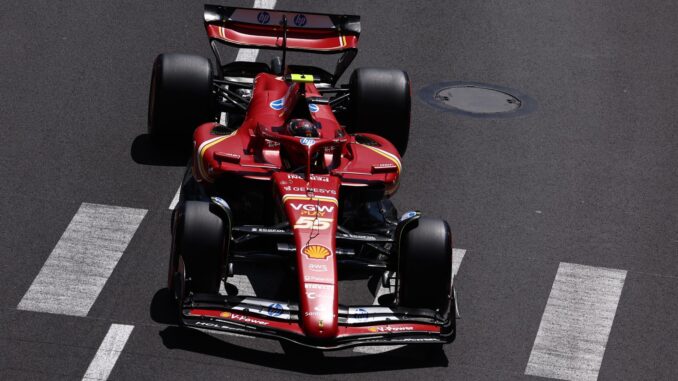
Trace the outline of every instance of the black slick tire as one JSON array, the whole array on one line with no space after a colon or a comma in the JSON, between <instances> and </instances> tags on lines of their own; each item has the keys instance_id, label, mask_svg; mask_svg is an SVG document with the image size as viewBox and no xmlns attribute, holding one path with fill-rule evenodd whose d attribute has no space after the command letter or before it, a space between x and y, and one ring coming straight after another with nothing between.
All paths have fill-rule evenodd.
<instances>
[{"instance_id":1,"label":"black slick tire","mask_svg":"<svg viewBox=\"0 0 678 381\"><path fill-rule=\"evenodd\" d=\"M212 89L214 71L209 60L201 56L185 54L160 54L154 62L151 81L148 110L148 134L157 139L179 139L190 141L191 135L195 128L201 124L215 120L216 114L216 96Z\"/></svg>"},{"instance_id":2,"label":"black slick tire","mask_svg":"<svg viewBox=\"0 0 678 381\"><path fill-rule=\"evenodd\" d=\"M402 234L398 241L399 247L397 268L398 278L398 302L402 307L431 309L444 312L450 308L452 292L451 288L452 278L452 242L449 226L444 220L422 217L411 222L403 229Z\"/></svg>"},{"instance_id":3,"label":"black slick tire","mask_svg":"<svg viewBox=\"0 0 678 381\"><path fill-rule=\"evenodd\" d=\"M358 68L352 74L349 81L351 104L351 121L348 127L349 133L356 133L363 132L376 134L386 139L396 147L400 155L404 156L408 145L410 125L411 103L411 95L410 82L407 73L401 70L372 68Z\"/></svg>"},{"instance_id":4,"label":"black slick tire","mask_svg":"<svg viewBox=\"0 0 678 381\"><path fill-rule=\"evenodd\" d=\"M186 291L196 293L218 293L223 269L226 259L227 236L224 229L224 221L210 210L210 203L203 201L186 201L183 205L175 233L175 244L178 251L177 255L183 259L187 281Z\"/></svg>"}]
</instances>

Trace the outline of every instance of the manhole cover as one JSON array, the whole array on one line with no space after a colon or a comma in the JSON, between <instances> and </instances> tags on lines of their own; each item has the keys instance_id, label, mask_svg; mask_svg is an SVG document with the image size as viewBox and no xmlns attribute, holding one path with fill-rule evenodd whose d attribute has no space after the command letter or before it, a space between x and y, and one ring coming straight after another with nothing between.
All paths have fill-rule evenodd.
<instances>
[{"instance_id":1,"label":"manhole cover","mask_svg":"<svg viewBox=\"0 0 678 381\"><path fill-rule=\"evenodd\" d=\"M480 87L470 86L452 86L440 90L435 94L434 99L448 107L452 107L464 111L472 113L498 113L514 111L521 106L521 101L510 94L495 90Z\"/></svg>"},{"instance_id":2,"label":"manhole cover","mask_svg":"<svg viewBox=\"0 0 678 381\"><path fill-rule=\"evenodd\" d=\"M429 86L423 89L420 94L423 100L435 107L472 116L491 117L511 116L528 111L534 106L534 102L528 97L513 90L497 86L477 83L463 82L448 82Z\"/></svg>"}]
</instances>

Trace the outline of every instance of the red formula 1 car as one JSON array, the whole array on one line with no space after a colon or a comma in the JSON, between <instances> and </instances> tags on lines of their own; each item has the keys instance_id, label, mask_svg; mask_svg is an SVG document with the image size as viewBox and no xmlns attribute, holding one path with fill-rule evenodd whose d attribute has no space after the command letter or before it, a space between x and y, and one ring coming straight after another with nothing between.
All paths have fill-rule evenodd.
<instances>
[{"instance_id":1,"label":"red formula 1 car","mask_svg":"<svg viewBox=\"0 0 678 381\"><path fill-rule=\"evenodd\" d=\"M448 224L442 220L423 217L417 212L408 212L399 218L389 197L397 190L409 133L411 93L408 75L400 70L356 69L345 86L336 83L356 54L361 25L359 16L323 14L205 5L205 24L217 65L200 56L162 53L154 63L149 104L149 133L155 138L193 140L193 155L172 220L172 247L168 278L170 291L180 307L180 321L186 326L287 340L319 349L335 349L361 345L405 343L448 343L455 337L455 296L452 280L452 243ZM234 262L277 261L289 272L290 293L279 300L219 294L220 286L232 274ZM358 270L370 272L386 286L393 284L394 297L377 305L341 305L338 284L341 276ZM271 65L257 62L221 63L219 50L223 45L282 50L282 58L273 59ZM342 54L333 74L317 67L286 64L286 51Z\"/></svg>"}]
</instances>

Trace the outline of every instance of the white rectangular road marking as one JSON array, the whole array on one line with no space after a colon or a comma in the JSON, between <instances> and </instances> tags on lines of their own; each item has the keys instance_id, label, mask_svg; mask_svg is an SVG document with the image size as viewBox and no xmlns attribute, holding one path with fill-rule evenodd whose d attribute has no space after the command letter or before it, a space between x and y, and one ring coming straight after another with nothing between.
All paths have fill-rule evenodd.
<instances>
[{"instance_id":1,"label":"white rectangular road marking","mask_svg":"<svg viewBox=\"0 0 678 381\"><path fill-rule=\"evenodd\" d=\"M237 288L239 296L256 296L253 286L248 276L244 274L235 274L232 276L227 278L227 282Z\"/></svg>"},{"instance_id":2,"label":"white rectangular road marking","mask_svg":"<svg viewBox=\"0 0 678 381\"><path fill-rule=\"evenodd\" d=\"M30 287L18 305L17 309L77 316L86 316L112 272L145 215L147 210L83 203L78 210Z\"/></svg>"},{"instance_id":3,"label":"white rectangular road marking","mask_svg":"<svg viewBox=\"0 0 678 381\"><path fill-rule=\"evenodd\" d=\"M391 351L402 347L405 345L394 345L390 346L363 346L354 348L354 352L357 352L371 354L376 354ZM462 261L466 252L465 249L455 249L453 251L452 278L455 278ZM374 300L373 305L378 305L378 300L381 296L390 292L389 288L383 287L380 281Z\"/></svg>"},{"instance_id":4,"label":"white rectangular road marking","mask_svg":"<svg viewBox=\"0 0 678 381\"><path fill-rule=\"evenodd\" d=\"M112 324L87 370L82 380L107 380L117 361L119 356L123 349L134 327L129 325Z\"/></svg>"},{"instance_id":5,"label":"white rectangular road marking","mask_svg":"<svg viewBox=\"0 0 678 381\"><path fill-rule=\"evenodd\" d=\"M560 263L544 312L526 369L524 374L565 380L596 380L598 375L626 276L626 271L565 263Z\"/></svg>"},{"instance_id":6,"label":"white rectangular road marking","mask_svg":"<svg viewBox=\"0 0 678 381\"><path fill-rule=\"evenodd\" d=\"M178 203L180 196L181 189L181 185L180 185L175 194L170 204L169 209L170 210L174 210L176 207Z\"/></svg>"}]
</instances>

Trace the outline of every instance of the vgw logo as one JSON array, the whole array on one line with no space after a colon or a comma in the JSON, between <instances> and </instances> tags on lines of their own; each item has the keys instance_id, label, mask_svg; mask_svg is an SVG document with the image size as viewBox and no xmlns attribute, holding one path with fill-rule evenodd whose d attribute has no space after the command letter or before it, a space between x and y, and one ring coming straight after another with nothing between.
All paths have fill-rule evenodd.
<instances>
[{"instance_id":1,"label":"vgw logo","mask_svg":"<svg viewBox=\"0 0 678 381\"><path fill-rule=\"evenodd\" d=\"M291 205L293 209L297 211L301 211L301 216L323 216L327 213L331 213L334 212L334 206L319 205L309 204L298 204L292 203Z\"/></svg>"}]
</instances>

